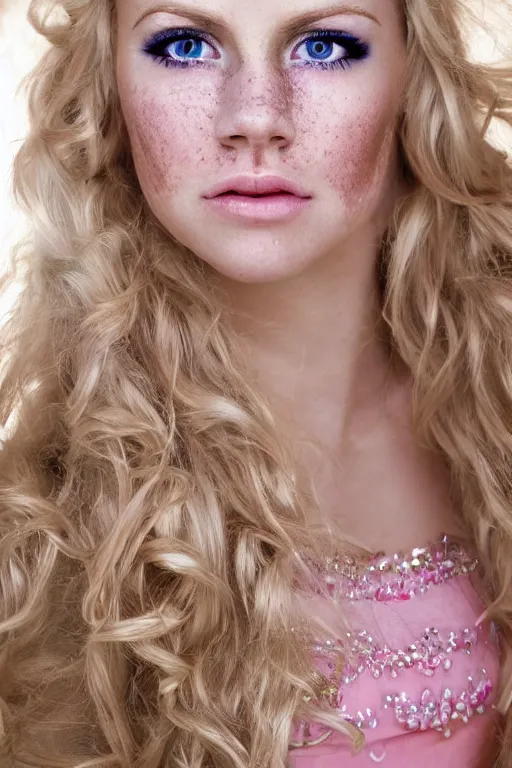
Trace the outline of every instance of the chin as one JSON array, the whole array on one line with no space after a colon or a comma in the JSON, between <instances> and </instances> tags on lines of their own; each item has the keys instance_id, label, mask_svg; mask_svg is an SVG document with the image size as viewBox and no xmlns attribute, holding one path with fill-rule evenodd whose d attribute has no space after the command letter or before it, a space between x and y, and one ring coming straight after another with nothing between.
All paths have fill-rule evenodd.
<instances>
[{"instance_id":1,"label":"chin","mask_svg":"<svg viewBox=\"0 0 512 768\"><path fill-rule=\"evenodd\" d=\"M312 263L319 259L318 255L308 255L298 246L293 249L286 249L274 246L270 243L264 247L252 247L248 244L242 245L234 251L228 246L222 250L218 249L218 243L214 251L187 246L202 259L209 264L214 271L225 278L241 283L261 284L288 280L300 274Z\"/></svg>"}]
</instances>

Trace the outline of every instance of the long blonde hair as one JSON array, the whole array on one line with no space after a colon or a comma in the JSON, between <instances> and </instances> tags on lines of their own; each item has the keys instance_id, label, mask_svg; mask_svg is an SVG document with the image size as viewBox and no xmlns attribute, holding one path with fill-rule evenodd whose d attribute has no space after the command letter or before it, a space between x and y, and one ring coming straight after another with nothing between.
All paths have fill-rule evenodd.
<instances>
[{"instance_id":1,"label":"long blonde hair","mask_svg":"<svg viewBox=\"0 0 512 768\"><path fill-rule=\"evenodd\" d=\"M314 500L300 489L297 471L266 402L247 382L235 339L209 286L209 267L162 229L146 204L136 178L115 85L115 12L111 0L33 0L28 19L51 45L28 79L30 130L14 161L14 189L17 201L30 217L32 234L14 250L10 279L22 274L26 286L0 336L3 368L0 392L1 423L9 426L0 455L0 765L79 768L281 768L286 765L292 718L304 712L360 741L358 733L315 700L320 678L311 665L306 633L297 632L293 598L298 573L306 568L303 553L320 557L326 536L310 528ZM457 505L482 562L490 617L500 625L505 661L512 644L512 173L508 158L485 138L493 116L512 124L512 69L472 62L463 42L461 20L466 9L460 0L404 0L409 72L399 128L403 171L411 190L398 204L380 250L384 314L394 349L413 374L414 429L419 441L442 452L451 468ZM498 767L512 767L512 717L506 716ZM500 707L506 713L512 693L512 675L504 662Z\"/></svg>"}]
</instances>

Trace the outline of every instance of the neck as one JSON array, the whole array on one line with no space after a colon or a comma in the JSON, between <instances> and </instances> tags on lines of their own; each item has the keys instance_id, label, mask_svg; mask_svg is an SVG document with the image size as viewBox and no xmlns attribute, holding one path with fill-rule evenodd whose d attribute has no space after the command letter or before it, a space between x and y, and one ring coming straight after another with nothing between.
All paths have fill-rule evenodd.
<instances>
[{"instance_id":1,"label":"neck","mask_svg":"<svg viewBox=\"0 0 512 768\"><path fill-rule=\"evenodd\" d=\"M385 323L382 319L381 300L377 282L377 246L359 236L343 249L317 262L309 269L284 281L260 284L238 283L222 277L218 281L226 301L230 323L236 332L254 384L270 405L279 425L293 441L307 440L317 442L328 449L339 451L363 416L376 409L381 401L383 387L395 376Z\"/></svg>"}]
</instances>

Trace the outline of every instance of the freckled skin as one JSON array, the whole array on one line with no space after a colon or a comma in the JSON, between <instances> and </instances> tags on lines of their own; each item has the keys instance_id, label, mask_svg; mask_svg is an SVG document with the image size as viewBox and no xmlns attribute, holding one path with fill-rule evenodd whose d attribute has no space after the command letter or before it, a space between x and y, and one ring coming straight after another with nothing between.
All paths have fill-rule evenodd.
<instances>
[{"instance_id":1,"label":"freckled skin","mask_svg":"<svg viewBox=\"0 0 512 768\"><path fill-rule=\"evenodd\" d=\"M317 23L311 28L343 30L359 37L370 46L369 58L353 62L347 69L326 70L299 67L290 62L290 52L306 35L301 35L279 50L273 47L273 37L289 17L324 6L323 0L262 0L214 0L188 0L189 7L202 11L212 7L230 23L230 39L216 39L215 47L222 57L203 67L166 68L141 50L153 33L173 27L191 26L189 19L169 13L154 13L132 31L133 24L150 5L148 0L118 0L117 76L122 106L141 187L154 214L170 233L226 277L243 282L275 281L298 274L316 262L342 253L349 242L364 230L377 234L382 230L396 191L397 165L396 127L404 82L405 44L398 0L364 0L362 7L376 15L381 25L361 16L340 14ZM206 207L201 197L211 186L237 173L272 172L299 183L314 197L307 210L291 221L256 225L223 219Z\"/></svg>"}]
</instances>

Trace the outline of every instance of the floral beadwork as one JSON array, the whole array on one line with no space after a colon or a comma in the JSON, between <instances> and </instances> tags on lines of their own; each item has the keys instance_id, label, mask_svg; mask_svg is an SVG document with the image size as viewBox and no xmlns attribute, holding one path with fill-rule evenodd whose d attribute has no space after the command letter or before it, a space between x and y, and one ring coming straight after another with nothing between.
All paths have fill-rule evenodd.
<instances>
[{"instance_id":1,"label":"floral beadwork","mask_svg":"<svg viewBox=\"0 0 512 768\"><path fill-rule=\"evenodd\" d=\"M492 682L489 678L485 669L480 669L476 680L469 676L466 688L457 694L447 686L441 691L441 695L435 696L431 689L427 688L422 692L420 701L413 701L404 693L386 695L383 703L384 709L389 707L394 710L397 721L410 731L419 730L434 729L442 733L446 737L451 736L453 728L458 722L467 723L474 714L483 714L488 703L493 689Z\"/></svg>"},{"instance_id":2,"label":"floral beadwork","mask_svg":"<svg viewBox=\"0 0 512 768\"><path fill-rule=\"evenodd\" d=\"M453 652L462 650L469 654L477 641L477 637L483 633L483 627L465 628L459 631L451 631L444 635L435 628L428 628L416 642L412 643L404 649L392 649L387 644L381 645L374 640L371 634L364 630L346 633L347 639L351 645L350 662L345 662L341 670L340 681L348 685L366 670L375 678L379 678L387 670L393 679L403 670L413 668L427 676L432 676L437 668L441 666L446 670L451 669ZM313 651L319 655L330 656L342 651L344 647L339 641L328 639L314 644ZM331 670L335 669L335 663L329 660L328 665Z\"/></svg>"},{"instance_id":3,"label":"floral beadwork","mask_svg":"<svg viewBox=\"0 0 512 768\"><path fill-rule=\"evenodd\" d=\"M380 553L370 557L366 563L357 562L352 558L336 556L329 558L320 566L310 563L315 571L322 576L322 587L316 591L321 592L326 590L333 599L392 601L410 600L414 595L425 593L432 585L443 583L456 576L465 575L475 570L477 563L458 542L444 536L439 543L422 548L416 548L410 554L398 553L392 556L386 556Z\"/></svg>"},{"instance_id":4,"label":"floral beadwork","mask_svg":"<svg viewBox=\"0 0 512 768\"><path fill-rule=\"evenodd\" d=\"M389 716L405 732L434 730L447 737L460 725L494 707L492 677L487 673L480 655L488 644L498 653L499 646L496 626L492 623L481 619L473 625L458 629L427 628L406 646L398 648L376 638L376 633L366 629L347 631L343 637L318 640L312 644L312 651L318 660L323 659L324 685L318 692L318 701L324 700L347 722L361 730L376 729L384 722L390 727ZM401 553L391 556L375 555L362 562L337 556L329 559L320 567L310 563L321 581L314 586L314 594L329 594L335 602L373 600L377 603L406 600L424 593L434 585L444 585L456 576L469 576L479 564L456 540L443 537L439 543L414 550L408 555ZM320 724L301 720L297 725L290 747L313 746L327 740L334 731ZM373 689L371 701L354 704L354 695L348 693L361 675L383 680L382 691ZM466 670L456 684L449 674L460 655L474 654L474 671ZM416 683L401 682L407 669L425 676L425 687L418 690ZM380 763L384 755L375 756L372 751L371 758ZM395 679L398 684L398 692L393 683Z\"/></svg>"},{"instance_id":5,"label":"floral beadwork","mask_svg":"<svg viewBox=\"0 0 512 768\"><path fill-rule=\"evenodd\" d=\"M454 730L458 725L467 723L471 717L484 713L491 704L493 685L485 669L480 669L475 680L468 675L466 687L457 693L448 687L441 688L436 695L430 687L424 689L419 700L414 700L405 693L385 694L382 704L383 709L393 710L397 722L407 731L425 731L429 729L436 730L447 738L451 736ZM320 743L332 734L332 730L320 725L313 727L305 721L301 721L291 746L306 746ZM343 719L360 729L376 729L380 721L375 712L369 708L350 715L346 705L340 702L337 710Z\"/></svg>"}]
</instances>

